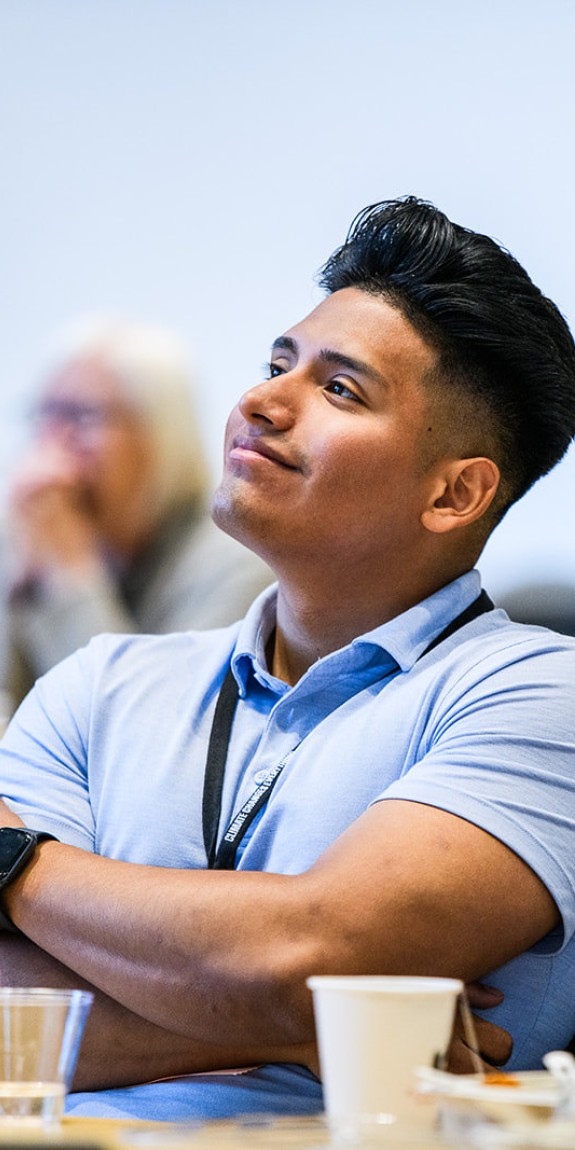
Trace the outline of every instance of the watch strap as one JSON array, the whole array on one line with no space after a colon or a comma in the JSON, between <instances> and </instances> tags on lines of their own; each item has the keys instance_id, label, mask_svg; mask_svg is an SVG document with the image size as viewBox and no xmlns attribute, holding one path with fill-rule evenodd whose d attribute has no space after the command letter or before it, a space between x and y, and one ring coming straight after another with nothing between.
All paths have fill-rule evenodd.
<instances>
[{"instance_id":1,"label":"watch strap","mask_svg":"<svg viewBox=\"0 0 575 1150\"><path fill-rule=\"evenodd\" d=\"M2 906L0 901L0 929L15 934L23 934L12 921ZM35 842L35 846L44 841L50 840L59 841L56 836L48 832L38 831L32 831L30 828L24 827L22 829L27 830L34 836Z\"/></svg>"},{"instance_id":2,"label":"watch strap","mask_svg":"<svg viewBox=\"0 0 575 1150\"><path fill-rule=\"evenodd\" d=\"M14 924L5 911L4 912L0 906L0 930L16 934L20 934L22 933Z\"/></svg>"}]
</instances>

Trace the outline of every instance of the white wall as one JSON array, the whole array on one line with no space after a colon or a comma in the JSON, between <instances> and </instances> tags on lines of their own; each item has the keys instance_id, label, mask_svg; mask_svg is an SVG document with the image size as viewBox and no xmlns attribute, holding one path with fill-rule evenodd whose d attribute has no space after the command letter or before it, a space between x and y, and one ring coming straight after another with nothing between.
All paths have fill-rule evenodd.
<instances>
[{"instance_id":1,"label":"white wall","mask_svg":"<svg viewBox=\"0 0 575 1150\"><path fill-rule=\"evenodd\" d=\"M318 297L311 276L342 238L355 212L370 201L410 192L433 200L457 221L487 232L506 244L575 324L573 174L575 87L575 4L570 0L213 0L0 0L0 454L4 473L17 443L18 415L53 332L72 318L93 311L116 311L171 325L188 340L195 358L202 415L217 472L224 417L236 396L259 375L272 337L308 310ZM493 591L542 570L575 578L575 453L504 520L483 558L486 582Z\"/></svg>"}]
</instances>

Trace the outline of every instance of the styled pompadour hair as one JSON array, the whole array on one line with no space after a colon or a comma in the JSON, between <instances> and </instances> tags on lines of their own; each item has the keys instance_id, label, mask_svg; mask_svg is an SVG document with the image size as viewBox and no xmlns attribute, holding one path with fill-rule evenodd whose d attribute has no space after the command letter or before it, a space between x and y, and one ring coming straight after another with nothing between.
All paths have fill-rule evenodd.
<instances>
[{"instance_id":1,"label":"styled pompadour hair","mask_svg":"<svg viewBox=\"0 0 575 1150\"><path fill-rule=\"evenodd\" d=\"M470 401L483 427L489 424L497 446L504 494L500 514L561 459L575 435L575 343L566 322L556 305L539 290L516 259L493 239L456 224L429 202L409 196L368 206L355 217L344 243L333 253L319 273L319 284L329 293L351 286L385 297L439 350L438 383Z\"/></svg>"}]
</instances>

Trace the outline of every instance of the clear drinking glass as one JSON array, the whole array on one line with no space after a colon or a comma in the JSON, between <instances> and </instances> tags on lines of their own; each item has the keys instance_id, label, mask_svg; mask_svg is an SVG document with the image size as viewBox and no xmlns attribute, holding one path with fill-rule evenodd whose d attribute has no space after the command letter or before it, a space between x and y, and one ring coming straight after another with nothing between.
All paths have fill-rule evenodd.
<instances>
[{"instance_id":1,"label":"clear drinking glass","mask_svg":"<svg viewBox=\"0 0 575 1150\"><path fill-rule=\"evenodd\" d=\"M5 1126L12 1124L25 1127L57 1126L63 1114L65 1099L75 1068L86 1021L93 999L91 992L71 989L31 988L0 988L0 1137Z\"/></svg>"}]
</instances>

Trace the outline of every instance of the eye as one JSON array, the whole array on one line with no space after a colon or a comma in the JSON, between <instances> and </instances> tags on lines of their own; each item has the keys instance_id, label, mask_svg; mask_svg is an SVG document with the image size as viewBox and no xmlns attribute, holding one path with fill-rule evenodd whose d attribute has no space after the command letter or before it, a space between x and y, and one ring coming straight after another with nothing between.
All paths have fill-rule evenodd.
<instances>
[{"instance_id":1,"label":"eye","mask_svg":"<svg viewBox=\"0 0 575 1150\"><path fill-rule=\"evenodd\" d=\"M285 373L286 369L276 363L265 362L262 369L264 374L265 379L273 379Z\"/></svg>"},{"instance_id":2,"label":"eye","mask_svg":"<svg viewBox=\"0 0 575 1150\"><path fill-rule=\"evenodd\" d=\"M337 396L345 400L348 400L358 404L362 402L360 397L347 383L340 379L333 379L326 385L325 390L329 393Z\"/></svg>"}]
</instances>

